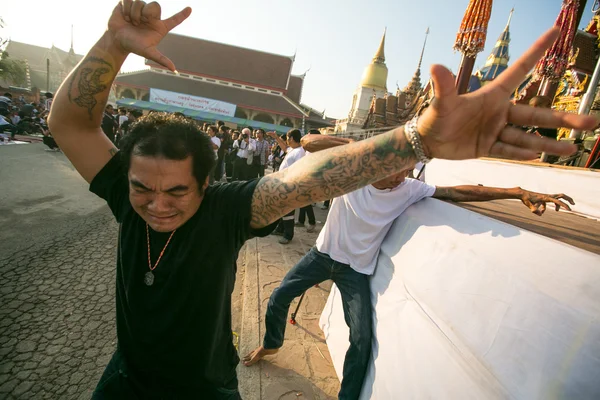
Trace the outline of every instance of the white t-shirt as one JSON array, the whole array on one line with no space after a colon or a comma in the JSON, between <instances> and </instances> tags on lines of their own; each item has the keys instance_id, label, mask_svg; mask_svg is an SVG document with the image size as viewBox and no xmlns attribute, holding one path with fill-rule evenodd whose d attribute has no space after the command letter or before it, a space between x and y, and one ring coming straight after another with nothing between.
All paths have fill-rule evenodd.
<instances>
[{"instance_id":1,"label":"white t-shirt","mask_svg":"<svg viewBox=\"0 0 600 400\"><path fill-rule=\"evenodd\" d=\"M317 239L316 246L319 251L327 254L335 261L350 265L355 271L367 275L373 275L381 245L394 220L411 205L426 197L431 197L435 191L435 187L414 179L407 178L403 183L394 189L386 190L377 189L370 185L342 196L333 200L326 223Z\"/></svg>"},{"instance_id":2,"label":"white t-shirt","mask_svg":"<svg viewBox=\"0 0 600 400\"><path fill-rule=\"evenodd\" d=\"M286 156L282 162L279 168L280 172L281 171L289 167L306 155L306 151L300 146L292 149L291 147L290 147Z\"/></svg>"},{"instance_id":3,"label":"white t-shirt","mask_svg":"<svg viewBox=\"0 0 600 400\"><path fill-rule=\"evenodd\" d=\"M118 121L119 125L120 128L124 122L128 120L128 117L125 115L119 115Z\"/></svg>"},{"instance_id":4,"label":"white t-shirt","mask_svg":"<svg viewBox=\"0 0 600 400\"><path fill-rule=\"evenodd\" d=\"M221 141L218 137L214 136L215 137L211 137L211 142L216 145L217 145L217 149L214 150L215 156L218 157L218 148L220 148L221 142Z\"/></svg>"}]
</instances>

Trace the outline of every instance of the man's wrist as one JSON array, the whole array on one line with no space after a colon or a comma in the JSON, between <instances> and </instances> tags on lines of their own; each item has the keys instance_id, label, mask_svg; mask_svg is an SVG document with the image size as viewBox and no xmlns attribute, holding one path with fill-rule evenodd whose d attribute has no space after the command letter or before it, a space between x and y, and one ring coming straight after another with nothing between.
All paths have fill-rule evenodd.
<instances>
[{"instance_id":1,"label":"man's wrist","mask_svg":"<svg viewBox=\"0 0 600 400\"><path fill-rule=\"evenodd\" d=\"M126 58L129 54L129 52L123 48L120 42L117 38L115 34L109 30L104 32L104 33L100 41L101 47L102 50L110 55L114 58L115 63L122 63Z\"/></svg>"}]
</instances>

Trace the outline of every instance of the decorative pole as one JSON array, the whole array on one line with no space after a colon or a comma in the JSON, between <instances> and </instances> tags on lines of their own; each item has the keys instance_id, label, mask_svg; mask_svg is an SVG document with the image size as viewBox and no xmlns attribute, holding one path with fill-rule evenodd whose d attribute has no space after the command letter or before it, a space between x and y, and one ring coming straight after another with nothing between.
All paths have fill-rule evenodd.
<instances>
[{"instance_id":1,"label":"decorative pole","mask_svg":"<svg viewBox=\"0 0 600 400\"><path fill-rule=\"evenodd\" d=\"M454 49L460 51L463 55L460 66L458 71L456 83L458 94L463 94L467 92L469 82L474 66L477 54L484 49L486 39L488 24L491 16L492 4L492 0L471 0L464 15L460 28L457 34Z\"/></svg>"},{"instance_id":2,"label":"decorative pole","mask_svg":"<svg viewBox=\"0 0 600 400\"><path fill-rule=\"evenodd\" d=\"M563 76L567 67L572 49L573 42L577 28L577 21L579 8L580 4L579 0L563 0L563 4L555 25L559 27L561 32L559 37L556 41L546 52L537 64L533 73L532 82L541 81L538 93L539 96L546 96L553 100L558 86L559 81Z\"/></svg>"}]
</instances>

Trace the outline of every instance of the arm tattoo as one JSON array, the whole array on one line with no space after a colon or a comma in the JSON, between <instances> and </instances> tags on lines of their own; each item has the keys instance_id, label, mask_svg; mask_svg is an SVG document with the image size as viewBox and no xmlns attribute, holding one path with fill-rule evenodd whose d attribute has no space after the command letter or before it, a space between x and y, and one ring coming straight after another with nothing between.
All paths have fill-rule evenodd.
<instances>
[{"instance_id":1,"label":"arm tattoo","mask_svg":"<svg viewBox=\"0 0 600 400\"><path fill-rule=\"evenodd\" d=\"M90 120L93 120L93 109L98 104L98 100L94 96L105 91L110 87L110 83L114 77L114 68L110 63L103 59L91 56L85 59L77 68L77 72L73 74L69 84L68 97L70 102L87 109ZM77 89L78 96L75 97L73 88L76 77L78 78ZM111 75L104 76L109 73Z\"/></svg>"},{"instance_id":2,"label":"arm tattoo","mask_svg":"<svg viewBox=\"0 0 600 400\"><path fill-rule=\"evenodd\" d=\"M251 226L256 228L266 226L292 210L314 202L331 199L355 190L399 172L415 160L414 152L406 140L401 128L363 141L311 154L283 171L263 177L254 191Z\"/></svg>"},{"instance_id":3,"label":"arm tattoo","mask_svg":"<svg viewBox=\"0 0 600 400\"><path fill-rule=\"evenodd\" d=\"M111 157L113 157L117 154L119 150L117 148L113 147L109 149L109 154L110 152Z\"/></svg>"}]
</instances>

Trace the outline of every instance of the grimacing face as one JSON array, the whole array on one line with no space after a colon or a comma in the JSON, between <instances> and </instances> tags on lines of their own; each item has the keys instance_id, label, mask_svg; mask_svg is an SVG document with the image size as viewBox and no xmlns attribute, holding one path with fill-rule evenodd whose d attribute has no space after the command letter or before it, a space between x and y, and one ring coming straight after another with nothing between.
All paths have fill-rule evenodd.
<instances>
[{"instance_id":1,"label":"grimacing face","mask_svg":"<svg viewBox=\"0 0 600 400\"><path fill-rule=\"evenodd\" d=\"M129 198L134 209L155 232L170 232L180 227L194 215L200 206L204 196L199 193L198 184L193 174L192 157L190 156L183 160L171 160L160 157L142 156L132 155L128 174L129 184ZM208 185L208 177L204 184L204 190Z\"/></svg>"}]
</instances>

